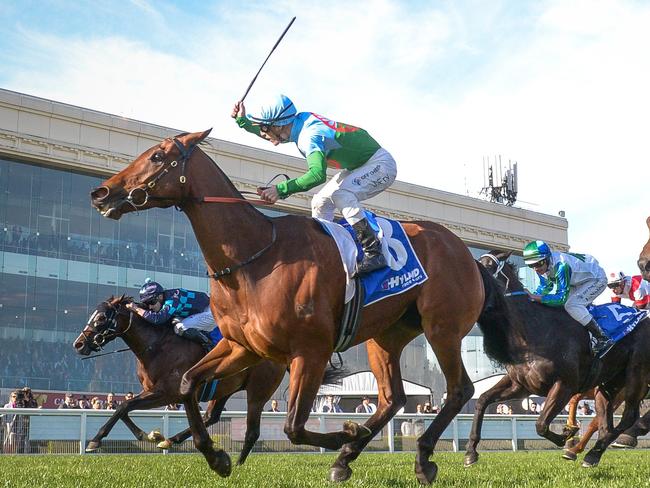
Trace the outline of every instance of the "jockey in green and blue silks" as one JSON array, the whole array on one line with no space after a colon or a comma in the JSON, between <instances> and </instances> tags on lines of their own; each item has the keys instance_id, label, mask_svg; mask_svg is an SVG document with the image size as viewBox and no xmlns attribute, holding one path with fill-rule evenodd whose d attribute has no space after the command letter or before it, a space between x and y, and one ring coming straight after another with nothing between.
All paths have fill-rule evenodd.
<instances>
[{"instance_id":1,"label":"jockey in green and blue silks","mask_svg":"<svg viewBox=\"0 0 650 488\"><path fill-rule=\"evenodd\" d=\"M541 283L534 294L529 293L530 298L545 305L554 306L563 306L569 315L586 328L598 340L594 350L595 355L607 350L613 343L605 334L589 312L587 308L606 288L607 280L605 272L600 266L597 260L590 255L558 252L552 252L548 244L540 240L531 242L524 247L523 254L525 264L531 268L537 273Z\"/></svg>"},{"instance_id":2,"label":"jockey in green and blue silks","mask_svg":"<svg viewBox=\"0 0 650 488\"><path fill-rule=\"evenodd\" d=\"M172 320L174 325L174 330L177 335L189 339L202 345L209 351L213 345L208 336L217 326L209 307L210 299L208 295L202 292L187 290L183 288L170 289L166 290L158 283L147 278L139 293L141 302L145 307L140 307L133 303L129 303L127 307L148 322L155 325L164 324Z\"/></svg>"},{"instance_id":3,"label":"jockey in green and blue silks","mask_svg":"<svg viewBox=\"0 0 650 488\"><path fill-rule=\"evenodd\" d=\"M354 229L364 252L364 258L358 269L360 275L386 266L386 261L381 252L381 244L365 218L364 209L360 202L379 194L390 186L395 179L397 171L394 159L363 129L331 120L311 112L298 112L289 98L280 94L255 115L247 115L243 103L236 103L232 113L239 126L277 145L281 143L294 142L302 155L307 159L308 171L302 175L258 192L264 201L273 203L292 194L306 191L325 183L327 166L341 170L312 198L312 216L331 221L337 208L343 216Z\"/></svg>"}]
</instances>

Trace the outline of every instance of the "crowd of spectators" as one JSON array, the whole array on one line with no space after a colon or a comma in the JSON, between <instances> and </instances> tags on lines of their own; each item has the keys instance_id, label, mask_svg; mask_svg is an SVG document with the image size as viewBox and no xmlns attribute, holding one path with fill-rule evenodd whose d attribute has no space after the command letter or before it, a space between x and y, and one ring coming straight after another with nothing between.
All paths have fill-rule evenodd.
<instances>
[{"instance_id":1,"label":"crowd of spectators","mask_svg":"<svg viewBox=\"0 0 650 488\"><path fill-rule=\"evenodd\" d=\"M4 358L0 365L0 380L4 384L30 384L34 387L41 389L75 390L88 391L101 391L137 389L135 359L132 354L124 353L105 356L90 360L82 360L69 343L43 342L12 338L0 341L0 357Z\"/></svg>"},{"instance_id":2,"label":"crowd of spectators","mask_svg":"<svg viewBox=\"0 0 650 488\"><path fill-rule=\"evenodd\" d=\"M131 268L166 271L171 270L185 274L199 276L203 275L205 271L205 264L199 249L190 250L179 248L162 246L158 248L147 244L131 241L100 240L94 239L89 236L75 235L45 234L16 225L6 228L0 241L6 251L57 258L86 262L93 262Z\"/></svg>"}]
</instances>

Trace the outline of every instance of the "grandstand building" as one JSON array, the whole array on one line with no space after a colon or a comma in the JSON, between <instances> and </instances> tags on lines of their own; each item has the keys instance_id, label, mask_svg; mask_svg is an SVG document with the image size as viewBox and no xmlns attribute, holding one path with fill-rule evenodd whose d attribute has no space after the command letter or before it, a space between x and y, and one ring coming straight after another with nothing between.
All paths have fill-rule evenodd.
<instances>
[{"instance_id":1,"label":"grandstand building","mask_svg":"<svg viewBox=\"0 0 650 488\"><path fill-rule=\"evenodd\" d=\"M187 218L172 208L130 214L116 222L102 217L90 205L88 192L109 175L123 169L135 156L164 138L182 131L0 89L0 358L0 389L26 385L43 390L102 392L139 391L132 357L129 352L81 362L71 345L97 304L112 295L125 293L133 295L148 276L168 287L208 290L203 259ZM446 226L464 240L476 256L492 248L520 251L526 242L540 237L560 249L568 249L566 219L397 181L389 190L369 202L368 207L379 214L403 220L428 219ZM204 148L241 190L252 190L279 172L297 176L305 170L304 160L213 138ZM432 352L422 336L409 344L402 357L402 371L406 380L432 387L436 399L445 389ZM483 353L481 333L476 329L464 341L464 360L472 379L484 378L496 370ZM291 213L309 215L310 193L295 195L277 204L269 214ZM364 345L345 352L346 366L354 372L368 369ZM522 277L532 282L532 272L522 267Z\"/></svg>"}]
</instances>

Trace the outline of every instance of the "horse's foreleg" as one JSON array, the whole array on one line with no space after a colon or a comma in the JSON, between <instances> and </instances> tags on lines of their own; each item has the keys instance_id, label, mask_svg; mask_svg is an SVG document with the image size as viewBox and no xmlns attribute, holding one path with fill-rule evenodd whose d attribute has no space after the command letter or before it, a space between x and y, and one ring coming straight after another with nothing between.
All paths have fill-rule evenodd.
<instances>
[{"instance_id":1,"label":"horse's foreleg","mask_svg":"<svg viewBox=\"0 0 650 488\"><path fill-rule=\"evenodd\" d=\"M231 463L228 454L221 449L215 450L211 439L201 416L195 390L198 385L212 378L223 378L235 374L260 361L259 357L236 343L223 338L216 347L194 366L185 373L181 382L180 391L182 395L190 428L196 448L203 454L210 467L221 476L225 477L230 475L231 469Z\"/></svg>"},{"instance_id":2,"label":"horse's foreleg","mask_svg":"<svg viewBox=\"0 0 650 488\"><path fill-rule=\"evenodd\" d=\"M379 337L366 342L370 366L377 382L379 392L377 410L364 425L371 431L371 435L355 442L344 445L342 451L330 470L330 481L344 481L350 478L352 471L349 464L357 458L369 442L406 403L406 396L404 392L399 361L403 348L419 332L395 326L389 329Z\"/></svg>"},{"instance_id":3,"label":"horse's foreleg","mask_svg":"<svg viewBox=\"0 0 650 488\"><path fill-rule=\"evenodd\" d=\"M461 355L461 345L462 337L458 335L451 335L448 327L432 327L428 330L445 330L438 335L425 331L428 341L436 355L447 383L447 398L440 412L418 440L415 467L416 478L423 484L429 484L433 482L437 474L437 465L429 459L440 436L472 396L474 389L473 384L464 367Z\"/></svg>"},{"instance_id":4,"label":"horse's foreleg","mask_svg":"<svg viewBox=\"0 0 650 488\"><path fill-rule=\"evenodd\" d=\"M158 392L143 392L132 399L124 402L118 407L109 419L99 430L86 447L86 452L91 452L95 451L101 447L101 442L110 432L118 420L123 420L127 426L138 440L146 440L147 434L136 426L128 417L128 412L138 409L145 410L166 405L166 396Z\"/></svg>"},{"instance_id":5,"label":"horse's foreleg","mask_svg":"<svg viewBox=\"0 0 650 488\"><path fill-rule=\"evenodd\" d=\"M241 466L246 460L254 446L260 435L260 431L261 417L264 405L268 401L279 386L285 374L286 369L284 365L274 364L269 363L267 368L252 368L248 370L250 372L246 382L247 402L247 427L243 446L236 464Z\"/></svg>"},{"instance_id":6,"label":"horse's foreleg","mask_svg":"<svg viewBox=\"0 0 650 488\"><path fill-rule=\"evenodd\" d=\"M319 389L329 357L329 353L317 355L314 348L310 348L307 354L296 356L292 361L290 367L290 379L288 412L284 430L292 444L305 444L332 450L339 449L343 444L355 441L371 434L370 430L364 426L360 426L356 422L346 421L342 431L327 433L322 433L310 431L305 428L315 398Z\"/></svg>"},{"instance_id":7,"label":"horse's foreleg","mask_svg":"<svg viewBox=\"0 0 650 488\"><path fill-rule=\"evenodd\" d=\"M565 459L574 461L577 459L577 455L583 452L587 444L593 435L598 429L598 418L593 418L587 427L584 433L581 437L579 442L572 447L568 448L568 447L565 448L562 457Z\"/></svg>"},{"instance_id":8,"label":"horse's foreleg","mask_svg":"<svg viewBox=\"0 0 650 488\"><path fill-rule=\"evenodd\" d=\"M569 431L562 435L554 432L550 430L550 424L562 410L572 395L572 391L564 385L561 381L557 381L551 388L548 395L543 409L536 423L536 428L537 434L549 440L559 447L563 447L567 438L572 435Z\"/></svg>"},{"instance_id":9,"label":"horse's foreleg","mask_svg":"<svg viewBox=\"0 0 650 488\"><path fill-rule=\"evenodd\" d=\"M467 443L464 461L464 465L468 467L476 463L479 456L477 450L477 446L481 439L482 424L487 407L493 403L526 396L529 393L521 387L518 383L514 383L510 377L506 375L496 384L480 396L475 407L475 411L470 436Z\"/></svg>"},{"instance_id":10,"label":"horse's foreleg","mask_svg":"<svg viewBox=\"0 0 650 488\"><path fill-rule=\"evenodd\" d=\"M572 396L569 402L569 409L567 421L567 427L570 428L578 427L577 416L577 407L579 402L585 397L587 393L579 393Z\"/></svg>"}]
</instances>

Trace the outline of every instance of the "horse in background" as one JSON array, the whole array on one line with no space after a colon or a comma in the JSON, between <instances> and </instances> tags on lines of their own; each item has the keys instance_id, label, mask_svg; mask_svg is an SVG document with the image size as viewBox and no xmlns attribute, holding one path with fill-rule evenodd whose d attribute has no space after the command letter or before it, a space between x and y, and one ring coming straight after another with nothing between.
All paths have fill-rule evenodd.
<instances>
[{"instance_id":1,"label":"horse in background","mask_svg":"<svg viewBox=\"0 0 650 488\"><path fill-rule=\"evenodd\" d=\"M469 466L477 462L481 427L486 407L493 402L527 397L531 394L548 397L536 424L537 433L561 447L576 431L576 427L566 427L561 435L551 431L549 426L574 394L597 385L596 400L599 430L599 439L584 459L583 466L596 466L606 447L635 422L639 415L639 405L644 396L650 372L650 319L646 318L630 334L619 341L603 359L597 375L592 370L593 360L590 349L588 332L576 322L562 309L554 308L530 301L513 265L506 261L510 254L493 251L482 256L479 262L505 286L509 327L499 325L503 320L502 313L486 314L486 323L478 323L482 327L488 326L484 334L485 352L491 357L505 365L507 373L498 383L479 398L465 457L465 465ZM613 427L613 400L621 388L625 388L625 410L618 425ZM512 362L498 360L505 350L516 360Z\"/></svg>"},{"instance_id":2,"label":"horse in background","mask_svg":"<svg viewBox=\"0 0 650 488\"><path fill-rule=\"evenodd\" d=\"M218 165L198 147L210 130L167 138L139 155L130 165L91 191L91 203L105 217L116 219L132 211L175 206L187 214L205 258L211 278L211 308L225 338L211 352L185 373L181 387L194 440L211 468L224 477L230 473L230 457L221 449L216 449L201 421L194 390L208 378L224 378L268 359L290 366L289 400L285 431L292 443L312 445L333 450L343 448L330 470L331 481L345 481L353 474L350 466L369 442L405 404L399 361L403 348L422 332L436 355L447 383L447 402L417 442L415 473L420 483L431 483L437 475L437 465L430 459L440 436L472 395L473 385L462 362L461 343L485 308L485 280L466 245L446 227L427 221L403 222L403 227L430 280L401 294L390 296L364 308L359 328L351 346L367 341L369 363L379 386L378 409L363 426L347 421L339 432L322 433L307 430L306 425L324 371L334 349L345 304L345 274L337 245L316 220L297 215L269 218L246 201Z\"/></svg>"},{"instance_id":3,"label":"horse in background","mask_svg":"<svg viewBox=\"0 0 650 488\"><path fill-rule=\"evenodd\" d=\"M644 245L641 251L638 259L637 264L644 280L650 281L650 238ZM650 231L650 215L646 220L646 225Z\"/></svg>"},{"instance_id":4,"label":"horse in background","mask_svg":"<svg viewBox=\"0 0 650 488\"><path fill-rule=\"evenodd\" d=\"M153 326L136 314L129 311L125 306L133 299L123 296L110 298L104 302L100 303L73 345L78 354L87 356L118 337L124 341L135 355L137 360L137 376L144 390L132 399L123 402L87 445L86 452L97 451L117 421L122 420L137 439L158 442L158 448L167 449L186 440L191 434L189 428L167 439L157 430L146 435L127 415L133 410L146 410L183 402L179 390L182 375L206 354L202 346L177 336L169 326ZM216 391L216 398L210 401L204 417L206 427L218 422L227 400L236 392L245 390L247 394L247 428L243 445L237 464L243 464L260 435L260 422L264 405L271 397L282 381L286 368L279 364L264 360L251 368L219 381Z\"/></svg>"}]
</instances>

